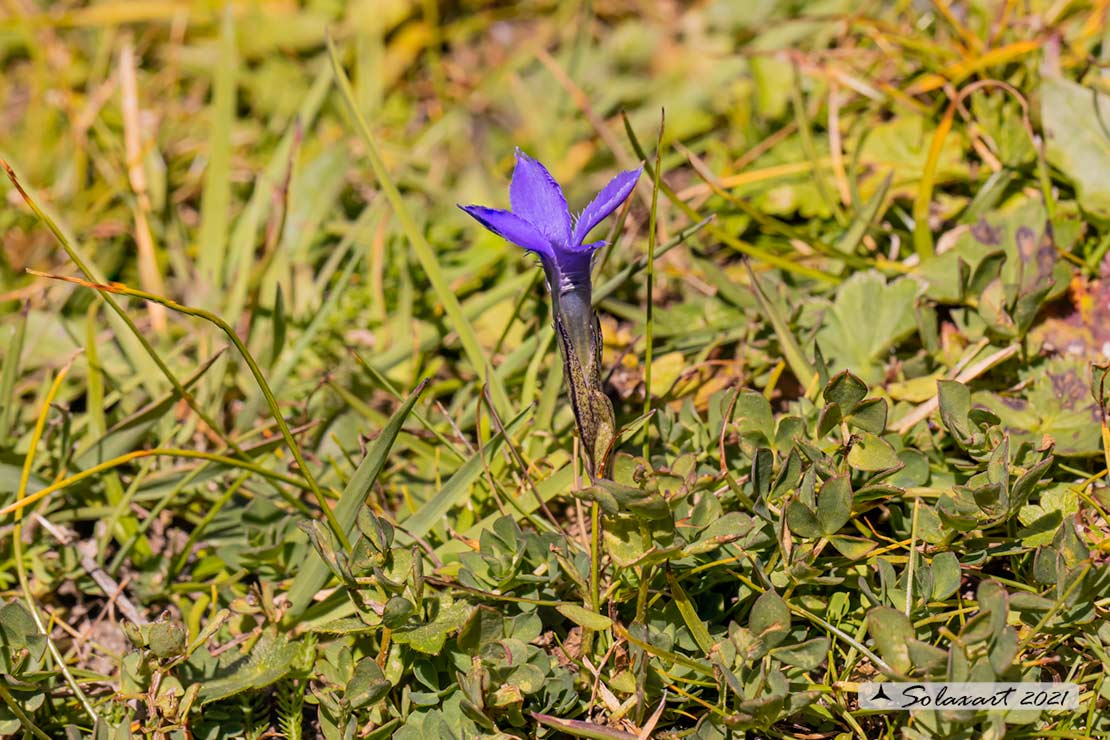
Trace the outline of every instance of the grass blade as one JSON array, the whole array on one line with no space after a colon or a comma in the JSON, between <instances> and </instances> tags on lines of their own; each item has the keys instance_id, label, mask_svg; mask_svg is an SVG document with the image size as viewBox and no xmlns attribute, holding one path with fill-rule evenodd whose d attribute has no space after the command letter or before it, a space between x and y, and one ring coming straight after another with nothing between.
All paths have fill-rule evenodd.
<instances>
[{"instance_id":1,"label":"grass blade","mask_svg":"<svg viewBox=\"0 0 1110 740\"><path fill-rule=\"evenodd\" d=\"M409 544L417 538L422 537L454 507L464 502L468 496L471 485L475 482L503 443L506 435L510 435L519 429L525 419L530 415L531 408L522 411L505 425L505 431L496 433L484 447L482 452L476 453L451 476L437 494L425 502L415 513L399 521L400 527L396 538L403 544ZM519 503L523 505L530 500L526 498Z\"/></svg>"},{"instance_id":2,"label":"grass blade","mask_svg":"<svg viewBox=\"0 0 1110 740\"><path fill-rule=\"evenodd\" d=\"M654 337L654 265L658 223L657 219L658 197L661 180L662 147L665 123L665 113L661 111L661 118L652 177L653 184L649 217L647 259L645 322L645 339L644 394L643 417L651 414L652 399L651 386ZM650 459L650 428L645 426L643 441L643 454L646 459ZM600 553L593 553L595 565L600 559Z\"/></svg>"},{"instance_id":3,"label":"grass blade","mask_svg":"<svg viewBox=\"0 0 1110 740\"><path fill-rule=\"evenodd\" d=\"M603 301L614 293L636 274L647 268L649 260L648 255L642 255L626 265L612 277L599 286L594 287L592 298L592 304L596 307ZM654 250L653 258L658 259L700 231L712 221L715 216L709 216L694 224L683 228L667 242Z\"/></svg>"},{"instance_id":4,"label":"grass blade","mask_svg":"<svg viewBox=\"0 0 1110 740\"><path fill-rule=\"evenodd\" d=\"M140 331L134 322L110 296L102 292L101 296L113 311L108 317L117 339L146 389L153 395L159 394L166 388L158 376L164 376L176 389L179 385L169 368L160 358L150 342ZM106 278L95 263L85 259L83 247L78 246L72 232L61 220L49 205L40 206L38 194L34 197L11 165L4 157L0 155L0 168L4 169L13 187L42 224L49 230L70 259L89 281L105 282ZM202 409L190 402L199 417L209 423Z\"/></svg>"},{"instance_id":5,"label":"grass blade","mask_svg":"<svg viewBox=\"0 0 1110 740\"><path fill-rule=\"evenodd\" d=\"M742 241L723 229L709 223L708 229L714 237L730 247L752 258L786 271L825 282L838 283L840 279L824 271L801 264ZM660 190L668 199L694 222L702 221L703 217L678 196L677 192L661 181ZM646 155L628 120L627 116L623 116L625 128L631 144L639 157L645 162L645 170L650 177L654 178L654 167L647 162Z\"/></svg>"},{"instance_id":6,"label":"grass blade","mask_svg":"<svg viewBox=\"0 0 1110 740\"><path fill-rule=\"evenodd\" d=\"M877 220L880 214L892 181L893 173L889 173L884 179L877 190L852 222L843 236L836 244L837 249L846 254L854 254L869 230Z\"/></svg>"},{"instance_id":7,"label":"grass blade","mask_svg":"<svg viewBox=\"0 0 1110 740\"><path fill-rule=\"evenodd\" d=\"M302 360L304 354L314 342L319 331L327 325L333 313L339 306L356 268L361 261L361 254L355 253L348 261L339 277L327 292L325 300L289 350L276 356L269 377L270 387L277 392L284 386L290 375ZM255 395L248 400L238 418L237 423L240 429L247 428L251 420L255 419L261 406L265 399L264 395ZM350 247L350 242L346 242L338 248L346 252Z\"/></svg>"},{"instance_id":8,"label":"grass blade","mask_svg":"<svg viewBox=\"0 0 1110 740\"><path fill-rule=\"evenodd\" d=\"M934 134L914 202L912 212L914 221L913 234L914 249L921 259L932 256L935 250L929 220L929 213L936 173L945 138L953 126L957 105L954 100L948 107Z\"/></svg>"},{"instance_id":9,"label":"grass blade","mask_svg":"<svg viewBox=\"0 0 1110 740\"><path fill-rule=\"evenodd\" d=\"M819 159L813 137L811 122L803 98L801 72L795 64L793 78L792 93L791 97L800 141L806 157L813 165L813 180L820 198L839 223L843 223L844 215L839 202L830 189L823 173L823 168L819 166Z\"/></svg>"},{"instance_id":10,"label":"grass blade","mask_svg":"<svg viewBox=\"0 0 1110 740\"><path fill-rule=\"evenodd\" d=\"M358 466L354 474L346 485L334 510L335 515L344 533L352 531L355 526L358 512L384 466L393 444L417 401L427 386L426 380L416 388L405 402L395 413ZM316 594L328 580L331 571L319 556L314 553L297 574L288 593L291 605L286 615L287 623L292 623L309 605Z\"/></svg>"},{"instance_id":11,"label":"grass blade","mask_svg":"<svg viewBox=\"0 0 1110 740\"><path fill-rule=\"evenodd\" d=\"M696 608L678 581L668 568L665 573L666 579L677 608L691 634L698 645L706 655L710 654L715 644L702 619L698 615Z\"/></svg>"},{"instance_id":12,"label":"grass blade","mask_svg":"<svg viewBox=\"0 0 1110 740\"><path fill-rule=\"evenodd\" d=\"M495 408L502 417L511 416L508 396L500 379L496 377L482 350L472 326L465 316L457 297L448 282L433 250L414 220L399 190L391 178L379 151L375 138L359 109L353 90L340 61L333 41L329 35L328 48L340 95L353 122L367 148L367 155L379 185L391 205L404 233L427 276L434 292L458 336L472 368L489 384Z\"/></svg>"},{"instance_id":13,"label":"grass blade","mask_svg":"<svg viewBox=\"0 0 1110 740\"><path fill-rule=\"evenodd\" d=\"M750 265L745 263L751 283L753 292L762 311L772 326L792 371L804 388L807 398L816 391L818 372L806 357L785 320L779 313L775 306L769 301Z\"/></svg>"},{"instance_id":14,"label":"grass blade","mask_svg":"<svg viewBox=\"0 0 1110 740\"><path fill-rule=\"evenodd\" d=\"M172 391L162 397L154 399L101 432L100 427L105 424L102 410L97 406L96 420L93 425L97 434L95 438L77 448L73 454L74 464L80 468L91 466L132 449L147 433L154 424L166 415L181 398L177 392ZM189 376L182 381L183 388L190 389L201 379L223 353L222 348L205 361ZM90 377L101 372L97 363L97 352L94 341L89 340L88 345L88 357L90 365ZM101 395L102 382L98 379L88 383L94 394Z\"/></svg>"},{"instance_id":15,"label":"grass blade","mask_svg":"<svg viewBox=\"0 0 1110 740\"><path fill-rule=\"evenodd\" d=\"M331 87L331 67L325 64L318 73L298 110L294 123L288 127L258 179L250 198L237 218L229 238L227 264L227 296L222 313L228 316L238 316L245 306L252 280L258 279L259 270L266 265L259 265L253 257L260 226L276 206L273 189L282 187L303 130L313 125ZM272 259L272 254L264 259Z\"/></svg>"},{"instance_id":16,"label":"grass blade","mask_svg":"<svg viewBox=\"0 0 1110 740\"><path fill-rule=\"evenodd\" d=\"M6 446L16 407L14 389L25 337L29 304L24 304L19 320L12 331L11 338L6 344L7 350L0 373L0 447Z\"/></svg>"},{"instance_id":17,"label":"grass blade","mask_svg":"<svg viewBox=\"0 0 1110 740\"><path fill-rule=\"evenodd\" d=\"M224 10L221 28L218 58L214 70L212 103L210 108L211 128L209 139L209 157L205 175L201 201L201 222L199 236L199 270L204 288L216 295L223 283L224 260L228 236L228 224L231 193L230 163L231 155L231 127L235 119L237 56L233 10L229 5Z\"/></svg>"}]
</instances>

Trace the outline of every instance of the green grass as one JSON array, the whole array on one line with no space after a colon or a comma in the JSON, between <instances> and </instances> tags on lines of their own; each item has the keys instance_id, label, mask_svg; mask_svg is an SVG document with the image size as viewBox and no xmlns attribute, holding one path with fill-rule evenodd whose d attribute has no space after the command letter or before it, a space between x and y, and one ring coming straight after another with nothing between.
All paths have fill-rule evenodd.
<instances>
[{"instance_id":1,"label":"green grass","mask_svg":"<svg viewBox=\"0 0 1110 740\"><path fill-rule=\"evenodd\" d=\"M1110 342L1110 92L1100 72L1109 54L1104 11L1092 3L618 3L397 2L268 6L105 2L85 7L14 3L0 11L0 157L11 167L0 215L0 725L0 736L330 737L1079 738L1110 734L1110 504L1106 372ZM505 206L515 146L547 163L576 211L617 171L645 163L639 189L611 224L593 289L606 341L604 363L621 433L608 482L586 479L543 284L534 259L475 226L455 203ZM860 711L855 692L863 681L902 680L1070 681L1081 685L1081 709L1020 714Z\"/></svg>"}]
</instances>

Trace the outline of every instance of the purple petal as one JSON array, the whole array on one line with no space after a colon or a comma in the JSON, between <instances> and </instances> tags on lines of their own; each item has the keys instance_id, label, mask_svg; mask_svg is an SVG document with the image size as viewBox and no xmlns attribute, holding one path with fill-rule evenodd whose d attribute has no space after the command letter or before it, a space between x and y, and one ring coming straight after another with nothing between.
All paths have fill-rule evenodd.
<instances>
[{"instance_id":1,"label":"purple petal","mask_svg":"<svg viewBox=\"0 0 1110 740\"><path fill-rule=\"evenodd\" d=\"M589 244L576 246L566 249L555 250L555 258L560 281L559 290L563 292L590 284L592 260L595 251L606 244L603 240Z\"/></svg>"},{"instance_id":2,"label":"purple petal","mask_svg":"<svg viewBox=\"0 0 1110 740\"><path fill-rule=\"evenodd\" d=\"M587 254L592 256L592 253L598 249L607 245L606 240L600 240L585 244L574 244L568 249L562 251L577 254Z\"/></svg>"},{"instance_id":3,"label":"purple petal","mask_svg":"<svg viewBox=\"0 0 1110 740\"><path fill-rule=\"evenodd\" d=\"M558 255L557 262L560 280L559 290L564 292L589 283L592 258L592 252L579 252L565 252Z\"/></svg>"},{"instance_id":4,"label":"purple petal","mask_svg":"<svg viewBox=\"0 0 1110 740\"><path fill-rule=\"evenodd\" d=\"M554 253L549 240L535 226L516 215L507 211L473 205L466 206L460 205L461 209L470 215L490 231L525 249L553 259Z\"/></svg>"},{"instance_id":5,"label":"purple petal","mask_svg":"<svg viewBox=\"0 0 1110 740\"><path fill-rule=\"evenodd\" d=\"M573 231L573 244L582 244L589 232L614 211L626 200L631 193L642 171L642 166L638 169L622 172L613 178L583 211L576 221Z\"/></svg>"},{"instance_id":6,"label":"purple petal","mask_svg":"<svg viewBox=\"0 0 1110 740\"><path fill-rule=\"evenodd\" d=\"M510 186L510 199L513 213L534 225L553 244L566 244L570 242L571 232L571 221L566 201L561 188L544 166L517 149L516 162Z\"/></svg>"}]
</instances>

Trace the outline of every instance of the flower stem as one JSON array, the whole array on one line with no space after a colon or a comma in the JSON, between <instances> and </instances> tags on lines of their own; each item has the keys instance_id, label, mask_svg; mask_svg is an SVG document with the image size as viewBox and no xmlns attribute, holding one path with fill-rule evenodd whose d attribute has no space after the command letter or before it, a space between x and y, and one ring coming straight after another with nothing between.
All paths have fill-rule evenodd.
<instances>
[{"instance_id":1,"label":"flower stem","mask_svg":"<svg viewBox=\"0 0 1110 740\"><path fill-rule=\"evenodd\" d=\"M660 180L662 143L665 121L665 111L661 110L661 118L656 151L651 206L649 217L648 242L648 256L646 276L645 347L644 398L643 414L645 418L651 414L651 386L653 347L653 306L655 249L657 238L657 211ZM650 425L644 425L643 453L644 459L650 459Z\"/></svg>"}]
</instances>

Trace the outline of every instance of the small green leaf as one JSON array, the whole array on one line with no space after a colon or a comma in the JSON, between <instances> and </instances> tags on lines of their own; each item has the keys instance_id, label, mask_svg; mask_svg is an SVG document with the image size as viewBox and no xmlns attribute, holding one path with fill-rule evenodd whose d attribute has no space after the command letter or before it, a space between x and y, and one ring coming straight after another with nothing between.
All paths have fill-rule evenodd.
<instances>
[{"instance_id":1,"label":"small green leaf","mask_svg":"<svg viewBox=\"0 0 1110 740\"><path fill-rule=\"evenodd\" d=\"M792 532L803 537L815 538L822 536L822 529L813 510L796 498L787 504L786 513L787 524Z\"/></svg>"},{"instance_id":2,"label":"small green leaf","mask_svg":"<svg viewBox=\"0 0 1110 740\"><path fill-rule=\"evenodd\" d=\"M1021 337L1025 336L1048 299L1049 295L1055 287L1055 282L1051 279L1046 277L1041 280L1031 289L1019 295L1012 311L1017 336Z\"/></svg>"},{"instance_id":3,"label":"small green leaf","mask_svg":"<svg viewBox=\"0 0 1110 740\"><path fill-rule=\"evenodd\" d=\"M988 612L981 612L968 619L959 632L960 641L964 644L982 643L990 639L993 633L991 621L991 614Z\"/></svg>"},{"instance_id":4,"label":"small green leaf","mask_svg":"<svg viewBox=\"0 0 1110 740\"><path fill-rule=\"evenodd\" d=\"M770 497L775 501L797 486L801 470L801 459L797 451L791 448L775 479Z\"/></svg>"},{"instance_id":5,"label":"small green leaf","mask_svg":"<svg viewBox=\"0 0 1110 740\"><path fill-rule=\"evenodd\" d=\"M617 516L620 512L620 507L616 497L603 486L593 485L574 492L575 498L588 502L597 503L605 515L612 517Z\"/></svg>"},{"instance_id":6,"label":"small green leaf","mask_svg":"<svg viewBox=\"0 0 1110 740\"><path fill-rule=\"evenodd\" d=\"M358 513L356 523L359 530L377 552L384 555L388 552L392 545L395 531L393 526L385 519L375 516L368 506L363 506Z\"/></svg>"},{"instance_id":7,"label":"small green leaf","mask_svg":"<svg viewBox=\"0 0 1110 740\"><path fill-rule=\"evenodd\" d=\"M1008 310L1006 288L1001 278L997 278L989 283L978 297L978 312L992 334L998 336L1009 339L1017 336L1014 321Z\"/></svg>"},{"instance_id":8,"label":"small green leaf","mask_svg":"<svg viewBox=\"0 0 1110 740\"><path fill-rule=\"evenodd\" d=\"M355 666L353 674L346 687L346 698L352 707L356 708L373 705L386 696L391 688L391 684L385 677L381 669L372 657L366 657L359 661Z\"/></svg>"},{"instance_id":9,"label":"small green leaf","mask_svg":"<svg viewBox=\"0 0 1110 740\"><path fill-rule=\"evenodd\" d=\"M1083 210L1103 221L1110 217L1110 150L1107 146L1105 132L1110 123L1110 97L1094 88L1084 86L1058 75L1046 75L1040 85L1041 111L1045 136L1045 156L1049 164L1058 169L1074 184L1078 201Z\"/></svg>"},{"instance_id":10,"label":"small green leaf","mask_svg":"<svg viewBox=\"0 0 1110 740\"><path fill-rule=\"evenodd\" d=\"M1054 462L1053 456L1049 455L1025 472L1013 485L1010 495L1010 506L1015 510L1028 502L1039 482Z\"/></svg>"},{"instance_id":11,"label":"small green leaf","mask_svg":"<svg viewBox=\"0 0 1110 740\"><path fill-rule=\"evenodd\" d=\"M818 417L816 432L817 439L822 439L827 436L839 426L843 420L843 416L841 408L838 404L829 402L823 407Z\"/></svg>"},{"instance_id":12,"label":"small green leaf","mask_svg":"<svg viewBox=\"0 0 1110 740\"><path fill-rule=\"evenodd\" d=\"M28 655L35 664L42 657L47 643L45 635L39 632L32 615L22 604L14 600L0 608L0 668L6 673L14 673L24 660L22 656ZM22 653L25 649L29 653Z\"/></svg>"},{"instance_id":13,"label":"small green leaf","mask_svg":"<svg viewBox=\"0 0 1110 740\"><path fill-rule=\"evenodd\" d=\"M601 488L615 499L621 511L651 520L668 519L671 513L665 498L658 492L625 485L602 479L598 479L595 483L594 488Z\"/></svg>"},{"instance_id":14,"label":"small green leaf","mask_svg":"<svg viewBox=\"0 0 1110 740\"><path fill-rule=\"evenodd\" d=\"M459 630L469 620L473 607L463 602L457 602L440 608L439 612L432 622L409 629L398 630L393 633L394 641L401 644L408 644L416 650L427 654L436 655L440 653L448 635Z\"/></svg>"},{"instance_id":15,"label":"small green leaf","mask_svg":"<svg viewBox=\"0 0 1110 740\"><path fill-rule=\"evenodd\" d=\"M859 378L846 369L830 379L823 392L823 397L827 402L834 403L851 413L855 406L865 398L868 390L867 385Z\"/></svg>"},{"instance_id":16,"label":"small green leaf","mask_svg":"<svg viewBox=\"0 0 1110 740\"><path fill-rule=\"evenodd\" d=\"M1010 608L1018 612L1046 612L1054 606L1054 602L1052 600L1027 592L1018 591L1010 597Z\"/></svg>"},{"instance_id":17,"label":"small green leaf","mask_svg":"<svg viewBox=\"0 0 1110 740\"><path fill-rule=\"evenodd\" d=\"M1037 547L1046 545L1052 542L1056 533L1063 521L1063 513L1059 510L1052 510L1033 520L1029 525L1018 530L1015 535L1022 540L1023 545L1030 547ZM1022 508L1021 513L1023 520L1027 512L1034 510L1041 511L1040 507L1027 506Z\"/></svg>"},{"instance_id":18,"label":"small green leaf","mask_svg":"<svg viewBox=\"0 0 1110 740\"><path fill-rule=\"evenodd\" d=\"M874 269L856 272L839 286L831 307L825 314L816 338L823 350L828 353L830 368L850 369L859 376L855 381L877 383L881 381L889 352L901 340L913 332L916 327L915 310L916 298L920 288L916 281L907 277L898 278L888 284L885 277ZM834 396L862 400L857 383L852 381L842 395L834 390Z\"/></svg>"},{"instance_id":19,"label":"small green leaf","mask_svg":"<svg viewBox=\"0 0 1110 740\"><path fill-rule=\"evenodd\" d=\"M532 695L539 691L543 688L547 675L542 669L535 665L527 663L515 667L504 683L517 689L524 695Z\"/></svg>"},{"instance_id":20,"label":"small green leaf","mask_svg":"<svg viewBox=\"0 0 1110 740\"><path fill-rule=\"evenodd\" d=\"M260 689L277 682L287 674L298 654L298 646L290 643L286 637L273 631L266 631L250 651L249 656L245 656L233 664L226 674L205 682L200 693L201 705L229 697L244 691Z\"/></svg>"},{"instance_id":21,"label":"small green leaf","mask_svg":"<svg viewBox=\"0 0 1110 740\"><path fill-rule=\"evenodd\" d=\"M757 520L750 516L741 512L733 511L719 517L705 528L701 533L699 540L706 539L734 539L750 534L758 525Z\"/></svg>"},{"instance_id":22,"label":"small green leaf","mask_svg":"<svg viewBox=\"0 0 1110 740\"><path fill-rule=\"evenodd\" d=\"M850 480L847 474L832 477L824 482L818 494L816 517L821 534L830 535L839 531L850 518L853 498Z\"/></svg>"},{"instance_id":23,"label":"small green leaf","mask_svg":"<svg viewBox=\"0 0 1110 740\"><path fill-rule=\"evenodd\" d=\"M791 621L791 613L785 601L773 591L765 591L755 602L750 613L748 628L751 633L761 640L764 651L779 645L789 632Z\"/></svg>"},{"instance_id":24,"label":"small green leaf","mask_svg":"<svg viewBox=\"0 0 1110 740\"><path fill-rule=\"evenodd\" d=\"M948 652L929 643L914 639L907 641L908 654L911 664L916 668L927 670L940 668L944 666L949 656Z\"/></svg>"},{"instance_id":25,"label":"small green leaf","mask_svg":"<svg viewBox=\"0 0 1110 740\"><path fill-rule=\"evenodd\" d=\"M937 504L937 512L941 520L946 526L959 531L970 531L978 524L977 507L969 492L965 493L961 487L954 487L951 493L942 494L939 498Z\"/></svg>"},{"instance_id":26,"label":"small green leaf","mask_svg":"<svg viewBox=\"0 0 1110 740\"><path fill-rule=\"evenodd\" d=\"M917 638L914 629L906 614L889 607L878 606L869 610L867 618L869 632L876 645L879 654L893 669L902 673L908 672L912 666L909 654L908 642Z\"/></svg>"},{"instance_id":27,"label":"small green leaf","mask_svg":"<svg viewBox=\"0 0 1110 740\"><path fill-rule=\"evenodd\" d=\"M990 613L991 632L996 638L1001 632L1006 625L1009 609L1007 592L1003 586L994 580L985 580L980 583L976 593L976 600L981 611Z\"/></svg>"},{"instance_id":28,"label":"small green leaf","mask_svg":"<svg viewBox=\"0 0 1110 740\"><path fill-rule=\"evenodd\" d=\"M932 599L940 601L946 599L957 591L959 587L961 579L960 563L956 555L951 552L943 552L936 555L932 560L931 567L933 581L932 586Z\"/></svg>"},{"instance_id":29,"label":"small green leaf","mask_svg":"<svg viewBox=\"0 0 1110 740\"><path fill-rule=\"evenodd\" d=\"M941 344L938 326L939 322L937 309L923 296L918 299L915 308L915 319L919 336L923 346L930 355L936 355L940 350ZM915 379L907 381L912 383Z\"/></svg>"},{"instance_id":30,"label":"small green leaf","mask_svg":"<svg viewBox=\"0 0 1110 740\"><path fill-rule=\"evenodd\" d=\"M877 543L864 537L848 535L843 535L835 534L828 537L830 544L842 555L851 560L857 560L864 557L877 547Z\"/></svg>"},{"instance_id":31,"label":"small green leaf","mask_svg":"<svg viewBox=\"0 0 1110 740\"><path fill-rule=\"evenodd\" d=\"M772 410L769 402L760 392L744 389L738 396L735 404L734 417L736 425L741 436L751 441L758 446L767 446L773 443L771 432L774 428L774 420Z\"/></svg>"},{"instance_id":32,"label":"small green leaf","mask_svg":"<svg viewBox=\"0 0 1110 740\"><path fill-rule=\"evenodd\" d=\"M1000 250L987 253L979 262L966 284L966 293L971 296L980 296L992 282L1000 278L1003 265L1006 260L1006 252Z\"/></svg>"},{"instance_id":33,"label":"small green leaf","mask_svg":"<svg viewBox=\"0 0 1110 740\"><path fill-rule=\"evenodd\" d=\"M382 615L383 624L391 629L396 629L402 627L415 612L415 607L412 602L405 598L400 596L393 596L386 603Z\"/></svg>"},{"instance_id":34,"label":"small green leaf","mask_svg":"<svg viewBox=\"0 0 1110 740\"><path fill-rule=\"evenodd\" d=\"M886 428L888 409L886 400L881 398L870 398L859 403L846 418L847 423L852 427L877 435L883 433Z\"/></svg>"},{"instance_id":35,"label":"small green leaf","mask_svg":"<svg viewBox=\"0 0 1110 740\"><path fill-rule=\"evenodd\" d=\"M303 520L296 525L308 536L314 550L319 557L319 561L340 581L349 580L349 575L342 566L334 537L323 522L315 520ZM309 561L309 564L301 573L311 568L311 563L317 561Z\"/></svg>"},{"instance_id":36,"label":"small green leaf","mask_svg":"<svg viewBox=\"0 0 1110 740\"><path fill-rule=\"evenodd\" d=\"M937 386L939 407L942 420L945 426L961 446L965 446L970 437L972 430L968 418L971 408L971 394L969 389L961 383L951 380L937 380Z\"/></svg>"},{"instance_id":37,"label":"small green leaf","mask_svg":"<svg viewBox=\"0 0 1110 740\"><path fill-rule=\"evenodd\" d=\"M1012 627L1006 626L993 639L988 651L988 657L995 674L1001 676L1011 667L1018 654L1019 640L1017 631Z\"/></svg>"},{"instance_id":38,"label":"small green leaf","mask_svg":"<svg viewBox=\"0 0 1110 740\"><path fill-rule=\"evenodd\" d=\"M849 451L847 458L848 464L854 469L867 472L885 471L900 468L903 464L893 447L884 439L868 432L861 432L858 438Z\"/></svg>"},{"instance_id":39,"label":"small green leaf","mask_svg":"<svg viewBox=\"0 0 1110 740\"><path fill-rule=\"evenodd\" d=\"M772 481L774 457L773 453L768 448L759 448L753 457L751 472L751 478L755 495L760 500L765 500L770 490Z\"/></svg>"},{"instance_id":40,"label":"small green leaf","mask_svg":"<svg viewBox=\"0 0 1110 740\"><path fill-rule=\"evenodd\" d=\"M380 629L380 625L374 626L367 624L360 619L355 617L343 617L318 625L311 625L305 630L312 633L341 635L354 634L361 634Z\"/></svg>"},{"instance_id":41,"label":"small green leaf","mask_svg":"<svg viewBox=\"0 0 1110 740\"><path fill-rule=\"evenodd\" d=\"M568 619L580 626L598 632L607 630L614 624L609 617L589 610L579 605L567 603L558 605L555 609Z\"/></svg>"},{"instance_id":42,"label":"small green leaf","mask_svg":"<svg viewBox=\"0 0 1110 740\"><path fill-rule=\"evenodd\" d=\"M676 606L695 641L706 655L710 654L715 644L704 622L698 614L697 609L669 569L665 573Z\"/></svg>"},{"instance_id":43,"label":"small green leaf","mask_svg":"<svg viewBox=\"0 0 1110 740\"><path fill-rule=\"evenodd\" d=\"M820 637L795 645L778 647L771 651L771 655L785 663L806 670L811 670L818 667L828 656L830 641L828 637Z\"/></svg>"}]
</instances>

